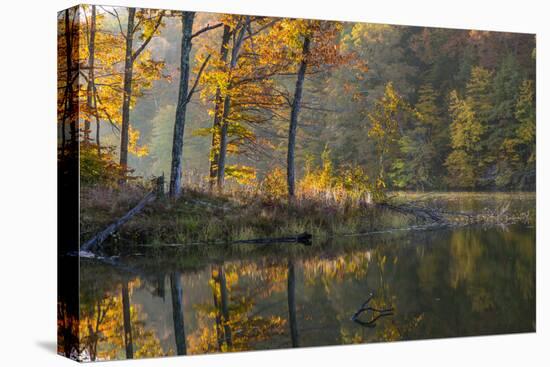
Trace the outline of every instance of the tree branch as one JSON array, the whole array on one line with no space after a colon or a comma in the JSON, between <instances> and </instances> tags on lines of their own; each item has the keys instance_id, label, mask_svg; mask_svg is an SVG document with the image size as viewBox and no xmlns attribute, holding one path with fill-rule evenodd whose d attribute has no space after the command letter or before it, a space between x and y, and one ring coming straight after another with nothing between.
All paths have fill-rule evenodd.
<instances>
[{"instance_id":1,"label":"tree branch","mask_svg":"<svg viewBox=\"0 0 550 367\"><path fill-rule=\"evenodd\" d=\"M207 24L207 26L203 28L191 35L191 39L192 39L198 36L203 33L220 27L224 25L224 23L217 23L219 24L211 25L213 26Z\"/></svg>"},{"instance_id":2,"label":"tree branch","mask_svg":"<svg viewBox=\"0 0 550 367\"><path fill-rule=\"evenodd\" d=\"M115 8L113 8L113 12L106 10L104 6L100 6L101 9L112 16L116 18L121 33L124 38L128 37L127 36L124 32L122 26L119 15Z\"/></svg>"},{"instance_id":3,"label":"tree branch","mask_svg":"<svg viewBox=\"0 0 550 367\"><path fill-rule=\"evenodd\" d=\"M132 54L132 60L135 60L139 55L145 48L149 43L158 29L162 21L163 15L164 17L164 13L163 11L159 14L157 22L150 36L146 38L139 48Z\"/></svg>"},{"instance_id":4,"label":"tree branch","mask_svg":"<svg viewBox=\"0 0 550 367\"><path fill-rule=\"evenodd\" d=\"M251 33L249 29L249 35L244 38L243 41L245 41L254 36L278 22L280 21L280 19L276 19L266 24L255 31Z\"/></svg>"},{"instance_id":5,"label":"tree branch","mask_svg":"<svg viewBox=\"0 0 550 367\"><path fill-rule=\"evenodd\" d=\"M199 81L202 74L206 66L210 59L211 55L209 54L203 62L196 77L193 85L187 96L186 101L186 103L189 103L194 93Z\"/></svg>"}]
</instances>

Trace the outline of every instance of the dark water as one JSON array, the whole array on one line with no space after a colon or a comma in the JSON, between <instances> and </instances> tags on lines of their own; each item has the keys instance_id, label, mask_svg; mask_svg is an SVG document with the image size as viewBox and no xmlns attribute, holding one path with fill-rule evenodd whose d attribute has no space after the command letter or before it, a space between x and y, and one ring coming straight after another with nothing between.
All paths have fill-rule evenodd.
<instances>
[{"instance_id":1,"label":"dark water","mask_svg":"<svg viewBox=\"0 0 550 367\"><path fill-rule=\"evenodd\" d=\"M118 259L119 267L84 259L81 263L81 338L86 355L100 359L140 358L167 355L213 353L235 351L346 344L535 331L535 228L519 226L485 228L471 227L449 230L392 233L365 237L342 238L308 247L292 244L269 246L259 249L253 245L196 249L164 249L141 256L133 255ZM378 314L371 311L359 314L359 324L350 318L372 294L372 300L366 305L376 309L392 309L392 313L368 324Z\"/></svg>"}]
</instances>

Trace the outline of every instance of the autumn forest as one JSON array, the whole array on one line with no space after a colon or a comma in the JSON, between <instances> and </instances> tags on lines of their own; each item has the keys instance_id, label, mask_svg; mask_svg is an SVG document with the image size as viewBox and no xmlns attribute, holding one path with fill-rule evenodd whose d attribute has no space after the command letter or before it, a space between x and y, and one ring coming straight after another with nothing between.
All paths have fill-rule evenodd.
<instances>
[{"instance_id":1,"label":"autumn forest","mask_svg":"<svg viewBox=\"0 0 550 367\"><path fill-rule=\"evenodd\" d=\"M60 234L60 261L76 273L81 265L79 300L61 291L58 305L59 353L83 361L232 351L532 331L534 327L534 241L536 170L536 40L533 34L435 28L92 5L84 5L58 12L58 154L60 194L74 195L76 202L60 201L60 221L79 229ZM500 261L512 256L516 263L500 269ZM499 304L508 304L508 314L494 313ZM454 323L458 314L471 320L458 326ZM77 286L66 277L60 288Z\"/></svg>"}]
</instances>

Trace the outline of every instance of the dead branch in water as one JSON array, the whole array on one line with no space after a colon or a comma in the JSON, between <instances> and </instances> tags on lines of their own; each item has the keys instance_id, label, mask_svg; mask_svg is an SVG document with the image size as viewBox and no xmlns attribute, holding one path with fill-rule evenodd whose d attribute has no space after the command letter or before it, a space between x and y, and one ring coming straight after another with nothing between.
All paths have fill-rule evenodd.
<instances>
[{"instance_id":1,"label":"dead branch in water","mask_svg":"<svg viewBox=\"0 0 550 367\"><path fill-rule=\"evenodd\" d=\"M306 232L299 234L290 236L282 237L261 238L251 239L219 241L202 241L189 243L185 243L177 244L179 243L165 244L140 244L134 246L145 247L186 247L208 245L219 245L242 244L259 244L257 245L268 244L293 243L297 243L309 246L311 245L312 235Z\"/></svg>"},{"instance_id":2,"label":"dead branch in water","mask_svg":"<svg viewBox=\"0 0 550 367\"><path fill-rule=\"evenodd\" d=\"M444 216L441 212L436 209L418 206L410 204L404 204L396 205L385 202L376 204L378 207L398 212L402 214L414 216L424 221L431 221L439 223L443 223L448 222Z\"/></svg>"},{"instance_id":3,"label":"dead branch in water","mask_svg":"<svg viewBox=\"0 0 550 367\"><path fill-rule=\"evenodd\" d=\"M263 238L244 240L237 240L231 243L242 243L261 244L284 243L301 243L307 245L311 245L312 235L306 232L293 236L273 238Z\"/></svg>"},{"instance_id":4,"label":"dead branch in water","mask_svg":"<svg viewBox=\"0 0 550 367\"><path fill-rule=\"evenodd\" d=\"M454 226L468 224L490 224L505 225L520 222L524 222L528 220L528 213L519 214L509 213L509 204L493 210L486 209L478 213L473 213L457 211L452 211L443 209L426 207L408 203L400 204L393 204L386 202L375 204L379 207L406 215L411 215L425 222L429 222L436 223L443 226Z\"/></svg>"},{"instance_id":5,"label":"dead branch in water","mask_svg":"<svg viewBox=\"0 0 550 367\"><path fill-rule=\"evenodd\" d=\"M351 320L362 326L370 328L374 328L376 326L376 322L379 318L388 316L392 316L394 310L393 308L385 309L378 309L368 306L373 297L373 293L370 293L369 297L356 312L352 315ZM366 321L360 320L359 317L362 314L367 312L371 311L373 315L370 320Z\"/></svg>"}]
</instances>

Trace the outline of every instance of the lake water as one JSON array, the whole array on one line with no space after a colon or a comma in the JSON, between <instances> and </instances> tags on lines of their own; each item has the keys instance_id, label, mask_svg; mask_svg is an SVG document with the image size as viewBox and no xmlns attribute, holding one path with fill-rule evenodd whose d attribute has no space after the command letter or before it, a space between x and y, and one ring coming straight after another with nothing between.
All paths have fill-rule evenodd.
<instances>
[{"instance_id":1,"label":"lake water","mask_svg":"<svg viewBox=\"0 0 550 367\"><path fill-rule=\"evenodd\" d=\"M104 359L138 358L170 355L350 344L535 331L535 228L523 224L504 227L467 227L429 231L403 231L359 237L338 238L308 246L297 244L266 245L262 248L252 245L154 249L118 258L115 266L88 259L81 259L80 307L81 311L80 334L87 358ZM378 310L392 310L384 317L370 310L359 314L355 322L351 318L372 294L372 298L366 305Z\"/></svg>"}]
</instances>

